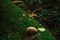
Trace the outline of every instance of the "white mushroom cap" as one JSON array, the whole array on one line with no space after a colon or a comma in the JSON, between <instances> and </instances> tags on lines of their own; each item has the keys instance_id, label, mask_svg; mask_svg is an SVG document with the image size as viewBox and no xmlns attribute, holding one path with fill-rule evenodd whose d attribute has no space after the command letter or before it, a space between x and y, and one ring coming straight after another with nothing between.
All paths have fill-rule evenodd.
<instances>
[{"instance_id":1,"label":"white mushroom cap","mask_svg":"<svg viewBox=\"0 0 60 40\"><path fill-rule=\"evenodd\" d=\"M37 29L35 27L31 26L27 28L26 31L31 30L37 31Z\"/></svg>"}]
</instances>

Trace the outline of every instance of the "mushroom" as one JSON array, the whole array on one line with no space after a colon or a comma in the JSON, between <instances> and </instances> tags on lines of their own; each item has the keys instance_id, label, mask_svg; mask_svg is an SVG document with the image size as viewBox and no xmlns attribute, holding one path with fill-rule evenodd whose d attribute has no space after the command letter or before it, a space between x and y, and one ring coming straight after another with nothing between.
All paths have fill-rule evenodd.
<instances>
[{"instance_id":1,"label":"mushroom","mask_svg":"<svg viewBox=\"0 0 60 40\"><path fill-rule=\"evenodd\" d=\"M25 40L35 40L38 34L39 33L35 27L30 26L30 28L29 26L26 30Z\"/></svg>"}]
</instances>

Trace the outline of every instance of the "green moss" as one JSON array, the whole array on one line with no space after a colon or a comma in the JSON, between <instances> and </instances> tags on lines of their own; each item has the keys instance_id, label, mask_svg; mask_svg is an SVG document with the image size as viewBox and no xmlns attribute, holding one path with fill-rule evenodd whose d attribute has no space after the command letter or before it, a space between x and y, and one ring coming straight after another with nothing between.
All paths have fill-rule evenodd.
<instances>
[{"instance_id":1,"label":"green moss","mask_svg":"<svg viewBox=\"0 0 60 40\"><path fill-rule=\"evenodd\" d=\"M1 11L2 15L1 13L2 17L1 15L2 19L0 24L1 26L0 25L1 28L0 29L4 30L4 33L8 32L6 33L8 33L6 37L9 39L7 40L23 40L25 39L21 39L25 36L21 36L25 33L25 29L30 26L33 26L37 28L37 29L44 26L40 25L40 23L39 23L32 18L28 16L27 12L24 11L12 3L11 1L7 0L1 0L0 3L2 7L2 9L0 6L0 8L2 12ZM38 32L42 35L38 35L38 36L37 40L56 40L50 33L46 28L46 31L42 32ZM0 39L5 40L5 38L4 37L0 38ZM25 14L25 16L22 15ZM4 7L4 5L5 5L5 6ZM31 19L31 20L30 21L30 19ZM3 31L2 30L2 32L3 32ZM3 35L4 35L4 34L3 33ZM0 37L1 37L1 36L0 35Z\"/></svg>"}]
</instances>

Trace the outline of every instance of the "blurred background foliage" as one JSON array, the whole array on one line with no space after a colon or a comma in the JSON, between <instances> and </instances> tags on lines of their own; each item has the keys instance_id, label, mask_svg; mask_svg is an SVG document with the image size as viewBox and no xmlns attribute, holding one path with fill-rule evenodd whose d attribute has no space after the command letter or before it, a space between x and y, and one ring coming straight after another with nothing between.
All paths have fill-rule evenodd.
<instances>
[{"instance_id":1,"label":"blurred background foliage","mask_svg":"<svg viewBox=\"0 0 60 40\"><path fill-rule=\"evenodd\" d=\"M31 13L38 15L33 17L39 22L43 24L42 25L46 28L49 29L50 32L59 40L60 38L60 30L59 32L60 28L60 0L17 0L20 2L15 2L15 4L30 14L33 14ZM16 0L11 0L14 1Z\"/></svg>"}]
</instances>

